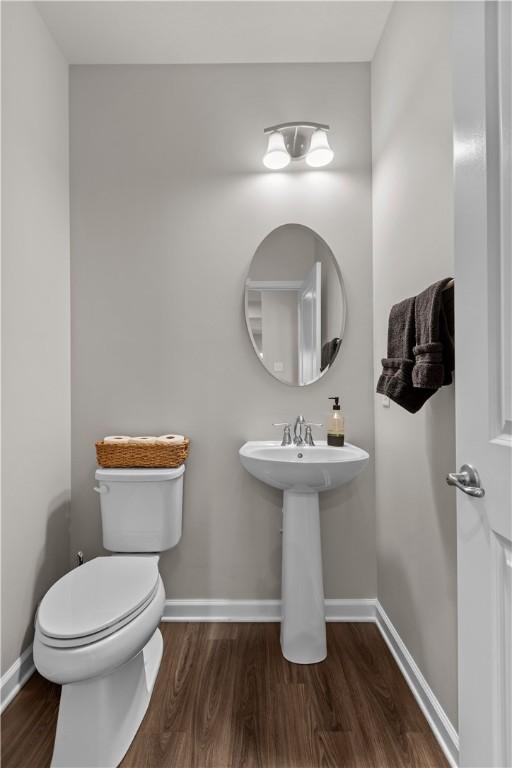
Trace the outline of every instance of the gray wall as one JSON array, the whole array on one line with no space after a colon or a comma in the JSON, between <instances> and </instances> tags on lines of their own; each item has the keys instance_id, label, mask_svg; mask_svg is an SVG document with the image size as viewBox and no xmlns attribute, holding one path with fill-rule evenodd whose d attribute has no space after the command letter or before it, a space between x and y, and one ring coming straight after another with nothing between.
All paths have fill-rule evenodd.
<instances>
[{"instance_id":1,"label":"gray wall","mask_svg":"<svg viewBox=\"0 0 512 768\"><path fill-rule=\"evenodd\" d=\"M395 3L372 65L372 92L375 378L380 372L380 358L386 355L388 313L393 302L418 293L431 283L453 273L452 112L450 48L450 3ZM382 407L382 398L377 395L375 413L376 501L379 599L452 722L457 725L456 536L455 494L445 483L445 475L455 467L454 385L438 393L414 416L392 403L389 410Z\"/></svg>"},{"instance_id":2,"label":"gray wall","mask_svg":"<svg viewBox=\"0 0 512 768\"><path fill-rule=\"evenodd\" d=\"M238 449L245 440L275 436L271 422L294 418L300 411L313 420L325 420L329 395L341 394L346 414L347 438L373 453L370 84L369 64L351 65L283 65L140 67L76 67L71 71L72 374L72 550L82 547L89 558L102 551L98 499L92 491L95 464L94 441L106 434L180 431L192 436L192 449L186 472L183 539L177 547L162 556L161 567L168 597L273 598L280 594L281 494L251 478L239 465ZM339 261L347 293L348 323L342 352L331 371L316 384L297 390L275 380L264 370L253 351L243 319L243 288L251 258L262 239L274 228L290 221L311 226L329 243ZM373 469L371 465L354 483L321 497L326 595L332 597L375 596L376 579ZM330 123L336 162L328 170L269 173L262 167L265 125L303 116Z\"/></svg>"},{"instance_id":3,"label":"gray wall","mask_svg":"<svg viewBox=\"0 0 512 768\"><path fill-rule=\"evenodd\" d=\"M37 602L67 568L69 561L68 515L70 483L69 228L68 143L68 68L32 3L2 3L2 10L2 437L2 674L32 640L33 615Z\"/></svg>"}]
</instances>

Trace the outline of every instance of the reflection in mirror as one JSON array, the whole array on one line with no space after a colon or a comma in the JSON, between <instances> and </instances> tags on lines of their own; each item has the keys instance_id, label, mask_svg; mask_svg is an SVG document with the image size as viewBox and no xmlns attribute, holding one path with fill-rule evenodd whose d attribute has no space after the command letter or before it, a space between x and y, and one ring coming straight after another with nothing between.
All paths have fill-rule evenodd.
<instances>
[{"instance_id":1,"label":"reflection in mirror","mask_svg":"<svg viewBox=\"0 0 512 768\"><path fill-rule=\"evenodd\" d=\"M340 272L332 251L313 230L299 224L288 224L275 229L261 243L252 260L245 288L245 310L247 326L256 354L269 373L282 382L298 386L310 384L322 376L334 362L342 342L345 318L345 300Z\"/></svg>"}]
</instances>

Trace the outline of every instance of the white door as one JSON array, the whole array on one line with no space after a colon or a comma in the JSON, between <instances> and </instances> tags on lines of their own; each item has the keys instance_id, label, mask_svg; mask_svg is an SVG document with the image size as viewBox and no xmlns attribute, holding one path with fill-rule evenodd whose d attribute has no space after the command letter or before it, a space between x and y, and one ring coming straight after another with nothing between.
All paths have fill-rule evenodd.
<instances>
[{"instance_id":1,"label":"white door","mask_svg":"<svg viewBox=\"0 0 512 768\"><path fill-rule=\"evenodd\" d=\"M299 331L298 338L299 348L298 352L299 364L299 384L304 385L316 380L320 374L321 356L321 262L316 262L304 280L298 295L298 315Z\"/></svg>"},{"instance_id":2,"label":"white door","mask_svg":"<svg viewBox=\"0 0 512 768\"><path fill-rule=\"evenodd\" d=\"M511 130L511 3L454 2L454 91L456 395L457 463L474 465L486 494L480 499L457 490L458 580L459 682L459 721L460 765L482 768L512 766L512 605L512 389L511 179L510 170Z\"/></svg>"}]
</instances>

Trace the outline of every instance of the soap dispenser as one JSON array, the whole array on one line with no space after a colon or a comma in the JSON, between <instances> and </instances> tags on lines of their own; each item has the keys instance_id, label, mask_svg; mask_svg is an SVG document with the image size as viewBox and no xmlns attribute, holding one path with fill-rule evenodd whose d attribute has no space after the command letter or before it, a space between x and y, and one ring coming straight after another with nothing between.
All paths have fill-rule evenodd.
<instances>
[{"instance_id":1,"label":"soap dispenser","mask_svg":"<svg viewBox=\"0 0 512 768\"><path fill-rule=\"evenodd\" d=\"M339 396L334 397L330 397L329 400L334 400L334 404L328 420L327 429L327 444L331 446L340 447L344 446L344 419L339 402Z\"/></svg>"}]
</instances>

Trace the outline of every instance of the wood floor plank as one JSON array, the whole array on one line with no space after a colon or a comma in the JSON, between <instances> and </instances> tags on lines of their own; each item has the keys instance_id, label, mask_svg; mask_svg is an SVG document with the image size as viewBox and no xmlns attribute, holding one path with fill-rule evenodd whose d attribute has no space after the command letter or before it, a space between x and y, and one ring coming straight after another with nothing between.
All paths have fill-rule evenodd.
<instances>
[{"instance_id":1,"label":"wood floor plank","mask_svg":"<svg viewBox=\"0 0 512 768\"><path fill-rule=\"evenodd\" d=\"M234 680L232 672L234 659L234 640L207 640L199 665L200 669L199 684L194 696L194 706L191 733L191 768L229 768L231 764L230 747L231 743L232 707L234 691Z\"/></svg>"},{"instance_id":2,"label":"wood floor plank","mask_svg":"<svg viewBox=\"0 0 512 768\"><path fill-rule=\"evenodd\" d=\"M145 733L157 734L170 732L186 732L188 725L193 720L193 699L189 693L198 686L200 672L199 661L203 652L207 629L205 624L194 623L174 623L161 625L164 642L164 654L149 709L142 727Z\"/></svg>"},{"instance_id":3,"label":"wood floor plank","mask_svg":"<svg viewBox=\"0 0 512 768\"><path fill-rule=\"evenodd\" d=\"M235 680L231 714L232 724L231 764L240 768L264 768L270 761L271 748L268 742L266 723L272 703L271 692L269 686L269 666L266 662L267 648L267 641L271 625L267 625L262 631L254 632L251 624L239 625L237 643L235 647L235 662L233 671Z\"/></svg>"},{"instance_id":4,"label":"wood floor plank","mask_svg":"<svg viewBox=\"0 0 512 768\"><path fill-rule=\"evenodd\" d=\"M314 739L307 699L307 692L305 684L292 683L278 686L275 691L276 701L273 719L271 725L275 734L275 743L276 747L275 756L276 766L284 766L291 765L297 768L310 768L316 764L316 753Z\"/></svg>"},{"instance_id":5,"label":"wood floor plank","mask_svg":"<svg viewBox=\"0 0 512 768\"><path fill-rule=\"evenodd\" d=\"M122 768L176 768L188 765L190 748L187 733L169 732L165 734L147 734L142 737L138 736L122 763Z\"/></svg>"},{"instance_id":6,"label":"wood floor plank","mask_svg":"<svg viewBox=\"0 0 512 768\"><path fill-rule=\"evenodd\" d=\"M341 664L336 654L332 650L328 659L320 664L308 665L303 667L304 681L307 687L312 723L314 729L321 732L349 732L358 726L357 719L350 694L350 690Z\"/></svg>"},{"instance_id":7,"label":"wood floor plank","mask_svg":"<svg viewBox=\"0 0 512 768\"><path fill-rule=\"evenodd\" d=\"M414 732L431 733L430 728L423 714L417 705L416 701L404 677L401 673L387 645L383 643L381 634L376 625L369 623L365 636L365 641L381 676L389 689L393 691L393 698L400 703L401 714L407 732Z\"/></svg>"},{"instance_id":8,"label":"wood floor plank","mask_svg":"<svg viewBox=\"0 0 512 768\"><path fill-rule=\"evenodd\" d=\"M294 665L284 659L280 649L279 624L219 623L168 623L161 626L164 642L163 659L147 714L120 768L447 768L448 764L412 694L376 626L370 623L327 625L328 659L317 665ZM2 715L2 768L47 768L50 764L59 703L59 688L35 674Z\"/></svg>"},{"instance_id":9,"label":"wood floor plank","mask_svg":"<svg viewBox=\"0 0 512 768\"><path fill-rule=\"evenodd\" d=\"M411 733L407 735L411 757L411 765L415 768L435 768L445 763L445 759L444 754L431 731L427 733L418 734L416 733Z\"/></svg>"},{"instance_id":10,"label":"wood floor plank","mask_svg":"<svg viewBox=\"0 0 512 768\"><path fill-rule=\"evenodd\" d=\"M315 765L319 768L377 768L370 760L365 750L351 732L330 732L317 732L317 759Z\"/></svg>"},{"instance_id":11,"label":"wood floor plank","mask_svg":"<svg viewBox=\"0 0 512 768\"><path fill-rule=\"evenodd\" d=\"M411 761L407 734L409 727L406 708L399 694L382 673L379 663L379 656L385 649L381 647L378 656L375 652L375 644L371 641L376 638L377 627L369 624L346 625L345 632L335 634L340 659L351 690L351 697L358 714L358 720L373 761L378 765L384 764L388 761L397 768L409 768Z\"/></svg>"}]
</instances>

